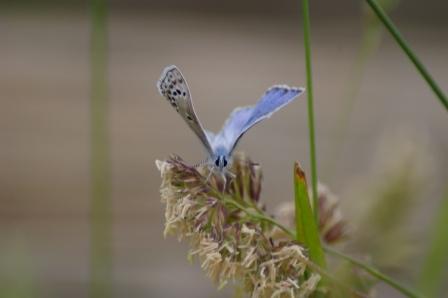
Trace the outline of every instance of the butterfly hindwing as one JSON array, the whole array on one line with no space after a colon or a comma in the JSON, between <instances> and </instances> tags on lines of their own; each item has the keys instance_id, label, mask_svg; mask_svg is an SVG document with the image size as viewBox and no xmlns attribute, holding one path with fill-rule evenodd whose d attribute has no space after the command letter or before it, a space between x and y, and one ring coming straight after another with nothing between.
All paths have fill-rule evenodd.
<instances>
[{"instance_id":1,"label":"butterfly hindwing","mask_svg":"<svg viewBox=\"0 0 448 298\"><path fill-rule=\"evenodd\" d=\"M246 131L257 123L271 116L275 112L292 101L304 92L304 88L297 88L281 85L277 85L268 89L256 104L257 105L240 108L236 108L230 115L220 132L216 135L212 144L214 149L219 148L226 149L228 156L232 153L239 140Z\"/></svg>"},{"instance_id":2,"label":"butterfly hindwing","mask_svg":"<svg viewBox=\"0 0 448 298\"><path fill-rule=\"evenodd\" d=\"M173 65L165 68L157 84L160 94L166 98L172 106L181 116L199 138L210 155L214 155L211 147L210 142L194 110L190 92L186 81L177 67Z\"/></svg>"}]
</instances>

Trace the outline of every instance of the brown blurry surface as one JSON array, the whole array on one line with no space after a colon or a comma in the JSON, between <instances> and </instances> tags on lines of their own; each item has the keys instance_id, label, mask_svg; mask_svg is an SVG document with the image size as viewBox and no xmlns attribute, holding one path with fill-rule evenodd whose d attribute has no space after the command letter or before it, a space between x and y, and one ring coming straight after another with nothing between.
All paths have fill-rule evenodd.
<instances>
[{"instance_id":1,"label":"brown blurry surface","mask_svg":"<svg viewBox=\"0 0 448 298\"><path fill-rule=\"evenodd\" d=\"M169 105L158 95L155 84L164 66L172 64L179 66L188 80L199 116L207 128L217 131L234 106L253 104L268 86L277 83L305 85L301 28L299 20L250 16L139 12L133 13L113 10L110 17L110 125L112 160L112 189L114 205L114 273L116 297L228 297L227 291L217 292L197 266L191 266L186 259L186 246L171 238L163 240L163 211L158 192L160 180L154 161L175 152L193 163L205 158L200 143ZM29 261L24 270L34 281L34 286L42 297L86 297L89 268L89 64L89 23L86 13L31 13L4 12L0 16L0 103L0 280L9 281L16 268L1 265L26 255ZM323 171L319 175L331 184L337 194L349 186L351 178L363 174L368 167L376 143L384 133L397 127L405 127L429 139L436 166L431 188L435 198L448 173L446 154L448 147L448 115L392 40L387 36L378 53L368 66L346 144L338 166L339 174L328 178ZM361 31L356 19L320 19L313 26L313 49L319 165L332 158L333 130ZM238 146L263 165L265 180L263 195L269 206L292 198L291 173L293 161L298 159L308 168L306 101L304 96L268 120L251 130ZM448 90L448 54L447 26L403 23L401 29L444 90Z\"/></svg>"}]
</instances>

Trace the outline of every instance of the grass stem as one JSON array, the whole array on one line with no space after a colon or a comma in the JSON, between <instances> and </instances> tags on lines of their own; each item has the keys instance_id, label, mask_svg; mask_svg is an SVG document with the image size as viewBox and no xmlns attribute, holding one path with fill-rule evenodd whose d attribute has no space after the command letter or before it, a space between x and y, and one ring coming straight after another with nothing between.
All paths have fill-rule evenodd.
<instances>
[{"instance_id":1,"label":"grass stem","mask_svg":"<svg viewBox=\"0 0 448 298\"><path fill-rule=\"evenodd\" d=\"M305 54L307 87L307 97L308 117L309 137L310 155L311 177L311 182L313 198L313 210L316 223L317 225L319 216L318 213L318 204L317 181L317 168L316 153L315 130L314 110L313 91L312 68L311 54L310 27L309 2L308 0L302 0L302 8L303 30Z\"/></svg>"},{"instance_id":2,"label":"grass stem","mask_svg":"<svg viewBox=\"0 0 448 298\"><path fill-rule=\"evenodd\" d=\"M424 297L412 290L398 282L389 277L370 265L364 263L352 257L333 249L329 247L324 247L325 251L330 254L337 257L344 259L354 265L361 268L371 275L384 282L388 284L400 292L407 297L416 298L422 298Z\"/></svg>"},{"instance_id":3,"label":"grass stem","mask_svg":"<svg viewBox=\"0 0 448 298\"><path fill-rule=\"evenodd\" d=\"M417 69L420 74L424 79L430 87L446 110L448 111L448 100L446 96L438 85L433 78L429 72L420 60L412 50L401 34L397 28L387 15L379 4L374 0L366 0L367 3L389 32Z\"/></svg>"}]
</instances>

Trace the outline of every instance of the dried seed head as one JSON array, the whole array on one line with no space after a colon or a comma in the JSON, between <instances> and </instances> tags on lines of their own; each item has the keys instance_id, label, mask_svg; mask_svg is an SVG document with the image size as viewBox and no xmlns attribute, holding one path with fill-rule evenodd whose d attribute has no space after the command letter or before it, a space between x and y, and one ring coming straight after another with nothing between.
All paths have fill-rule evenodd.
<instances>
[{"instance_id":1,"label":"dried seed head","mask_svg":"<svg viewBox=\"0 0 448 298\"><path fill-rule=\"evenodd\" d=\"M302 247L290 240L275 241L270 237L274 227L249 215L236 205L242 206L255 212L261 212L260 198L262 174L260 166L253 163L243 155L235 155L230 171L234 174L234 179L230 178L224 191L218 177L206 180L207 169L202 169L204 176L196 168L188 166L178 157L174 156L165 161L155 161L162 175L161 195L165 208L165 228L164 235L176 235L180 240L187 239L191 245L189 256L198 258L204 271L220 288L229 282L242 283L246 291L253 297L304 297L315 290L319 276L314 274L306 278L304 274L308 260Z\"/></svg>"},{"instance_id":2,"label":"dried seed head","mask_svg":"<svg viewBox=\"0 0 448 298\"><path fill-rule=\"evenodd\" d=\"M330 191L328 187L324 185L319 183L318 186L318 195L319 217L319 226L320 232L325 242L330 244L338 242L347 238L347 225L344 219L340 210L339 202L339 198Z\"/></svg>"},{"instance_id":3,"label":"dried seed head","mask_svg":"<svg viewBox=\"0 0 448 298\"><path fill-rule=\"evenodd\" d=\"M347 225L342 216L339 205L339 199L325 185L318 183L318 193L319 201L318 199L319 215L319 228L321 236L326 243L331 244L338 242L347 238ZM295 223L294 202L287 202L279 205L275 212L275 216L280 223L292 229L295 227ZM284 238L285 234L280 230L276 230L275 237L278 238ZM312 193L310 190L309 192L310 196Z\"/></svg>"}]
</instances>

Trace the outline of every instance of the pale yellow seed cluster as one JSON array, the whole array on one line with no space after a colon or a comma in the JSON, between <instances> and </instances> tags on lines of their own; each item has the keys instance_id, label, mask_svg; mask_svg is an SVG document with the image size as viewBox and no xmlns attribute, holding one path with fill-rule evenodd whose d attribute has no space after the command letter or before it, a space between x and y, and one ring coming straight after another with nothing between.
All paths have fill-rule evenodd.
<instances>
[{"instance_id":1,"label":"pale yellow seed cluster","mask_svg":"<svg viewBox=\"0 0 448 298\"><path fill-rule=\"evenodd\" d=\"M186 167L184 172L183 164L176 161L156 161L162 177L161 195L162 202L166 204L165 217L166 221L164 235L177 235L179 240L185 239L189 241L191 246L189 256L198 258L204 271L220 288L230 282L241 283L248 294L252 297L306 297L315 290L321 276L314 274L305 279L305 272L308 259L304 254L302 247L290 241L275 242L268 237L269 232L263 231L259 222L252 222L237 211L229 209L219 198L208 192L201 185L201 180L193 174L189 174L190 169ZM238 216L238 220L232 219Z\"/></svg>"}]
</instances>

